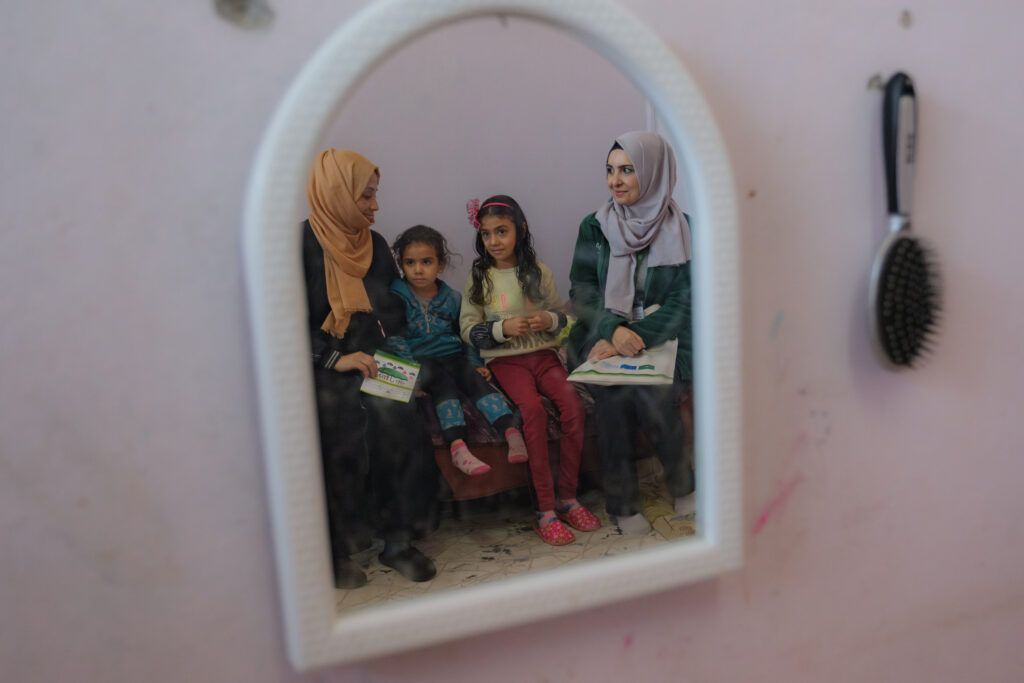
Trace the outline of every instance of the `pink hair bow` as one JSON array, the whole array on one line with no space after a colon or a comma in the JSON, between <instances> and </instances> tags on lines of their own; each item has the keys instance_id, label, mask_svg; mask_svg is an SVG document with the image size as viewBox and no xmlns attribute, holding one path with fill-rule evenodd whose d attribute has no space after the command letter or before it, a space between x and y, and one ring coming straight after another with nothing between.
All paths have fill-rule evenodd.
<instances>
[{"instance_id":1,"label":"pink hair bow","mask_svg":"<svg viewBox=\"0 0 1024 683\"><path fill-rule=\"evenodd\" d=\"M466 208L469 222L476 230L480 230L480 224L477 219L477 215L480 209L481 203L479 199L471 199L466 204Z\"/></svg>"}]
</instances>

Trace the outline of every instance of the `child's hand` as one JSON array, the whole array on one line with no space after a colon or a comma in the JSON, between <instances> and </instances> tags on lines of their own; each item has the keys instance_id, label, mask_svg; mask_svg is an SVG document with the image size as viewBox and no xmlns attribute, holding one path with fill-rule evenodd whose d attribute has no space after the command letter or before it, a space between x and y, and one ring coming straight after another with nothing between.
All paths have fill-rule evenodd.
<instances>
[{"instance_id":1,"label":"child's hand","mask_svg":"<svg viewBox=\"0 0 1024 683\"><path fill-rule=\"evenodd\" d=\"M363 352L356 352L341 356L332 368L336 371L343 372L358 370L364 377L376 377L377 373L377 364L373 357Z\"/></svg>"},{"instance_id":2,"label":"child's hand","mask_svg":"<svg viewBox=\"0 0 1024 683\"><path fill-rule=\"evenodd\" d=\"M534 332L540 332L548 330L551 326L551 317L545 312L540 312L528 317L529 329Z\"/></svg>"},{"instance_id":3,"label":"child's hand","mask_svg":"<svg viewBox=\"0 0 1024 683\"><path fill-rule=\"evenodd\" d=\"M637 355L646 347L641 337L636 332L623 325L621 325L616 328L611 342L618 354L630 357Z\"/></svg>"},{"instance_id":4,"label":"child's hand","mask_svg":"<svg viewBox=\"0 0 1024 683\"><path fill-rule=\"evenodd\" d=\"M484 367L477 367L476 370L485 380L489 382L492 377L492 373L488 368Z\"/></svg>"},{"instance_id":5,"label":"child's hand","mask_svg":"<svg viewBox=\"0 0 1024 683\"><path fill-rule=\"evenodd\" d=\"M594 346L588 355L587 360L592 362L604 359L616 355L616 348L609 342L601 338Z\"/></svg>"},{"instance_id":6,"label":"child's hand","mask_svg":"<svg viewBox=\"0 0 1024 683\"><path fill-rule=\"evenodd\" d=\"M502 324L502 331L505 337L513 337L520 336L529 332L530 328L529 318L519 316L504 320Z\"/></svg>"}]
</instances>

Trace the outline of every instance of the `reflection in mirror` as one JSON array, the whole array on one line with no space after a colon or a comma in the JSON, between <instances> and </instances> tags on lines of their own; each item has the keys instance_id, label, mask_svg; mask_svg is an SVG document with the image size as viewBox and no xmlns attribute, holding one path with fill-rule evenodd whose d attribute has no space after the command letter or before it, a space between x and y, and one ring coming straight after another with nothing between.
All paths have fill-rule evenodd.
<instances>
[{"instance_id":1,"label":"reflection in mirror","mask_svg":"<svg viewBox=\"0 0 1024 683\"><path fill-rule=\"evenodd\" d=\"M338 608L342 611L634 551L695 535L690 304L690 230L685 202L686 178L676 179L677 160L661 135L624 132L658 128L649 103L612 65L552 28L527 21L490 18L465 21L424 36L381 65L349 100L313 164L308 186L309 214L302 231L315 388Z\"/></svg>"}]
</instances>

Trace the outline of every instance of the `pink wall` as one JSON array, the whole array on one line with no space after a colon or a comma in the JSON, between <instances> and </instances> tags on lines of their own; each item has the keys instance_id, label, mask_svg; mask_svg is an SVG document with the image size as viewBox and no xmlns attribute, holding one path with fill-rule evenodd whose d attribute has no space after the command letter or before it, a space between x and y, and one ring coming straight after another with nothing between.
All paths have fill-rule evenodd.
<instances>
[{"instance_id":1,"label":"pink wall","mask_svg":"<svg viewBox=\"0 0 1024 683\"><path fill-rule=\"evenodd\" d=\"M603 165L616 134L646 127L647 100L620 72L593 51L547 25L516 19L483 18L464 22L421 38L384 63L353 95L325 136L325 143L338 147L356 146L382 168L381 207L376 228L391 239L416 222L431 225L445 234L451 247L462 256L444 276L448 283L461 290L473 258L475 233L467 223L466 200L501 193L516 197L527 215L538 255L555 271L562 297L567 297L569 268L578 224L608 198Z\"/></svg>"},{"instance_id":2,"label":"pink wall","mask_svg":"<svg viewBox=\"0 0 1024 683\"><path fill-rule=\"evenodd\" d=\"M726 136L742 201L747 563L741 572L669 593L380 661L293 677L285 660L274 583L241 276L239 209L253 151L278 97L308 55L360 2L277 3L278 20L268 33L245 33L216 19L206 2L135 5L105 2L11 5L0 27L6 59L0 61L0 179L0 673L9 681L413 681L542 680L1017 681L1024 679L1024 516L1017 489L1024 477L1020 338L1024 328L1024 281L1015 270L1024 237L1012 230L1024 143L1019 69L1024 53L1017 35L1024 8L1009 2L912 7L909 29L898 21L906 3L884 2L627 2L674 46L703 86ZM870 75L898 67L915 75L921 102L920 168L915 199L917 225L938 247L949 291L938 353L925 369L897 376L877 369L864 338L865 275L883 226L876 93L865 88Z\"/></svg>"}]
</instances>

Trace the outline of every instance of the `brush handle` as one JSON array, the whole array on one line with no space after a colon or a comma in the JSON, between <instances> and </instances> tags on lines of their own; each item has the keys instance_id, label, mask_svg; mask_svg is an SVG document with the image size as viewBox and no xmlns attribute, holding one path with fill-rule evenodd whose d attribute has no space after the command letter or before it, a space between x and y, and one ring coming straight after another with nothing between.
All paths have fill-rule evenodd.
<instances>
[{"instance_id":1,"label":"brush handle","mask_svg":"<svg viewBox=\"0 0 1024 683\"><path fill-rule=\"evenodd\" d=\"M887 200L891 229L900 230L909 224L912 191L912 183L916 151L917 115L916 96L912 79L904 73L898 72L891 77L886 85L883 104L883 139L887 192Z\"/></svg>"}]
</instances>

